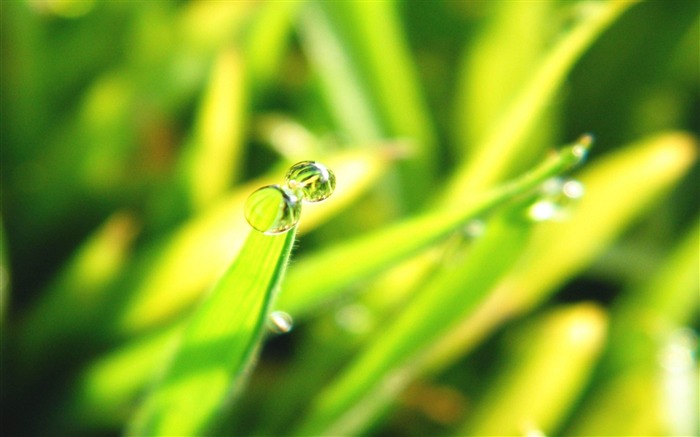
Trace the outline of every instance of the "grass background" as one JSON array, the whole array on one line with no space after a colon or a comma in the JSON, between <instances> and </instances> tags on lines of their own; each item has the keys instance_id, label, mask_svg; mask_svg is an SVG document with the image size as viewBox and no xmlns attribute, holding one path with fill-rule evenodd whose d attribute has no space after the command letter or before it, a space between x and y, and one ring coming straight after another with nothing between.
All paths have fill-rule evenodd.
<instances>
[{"instance_id":1,"label":"grass background","mask_svg":"<svg viewBox=\"0 0 700 437\"><path fill-rule=\"evenodd\" d=\"M5 1L0 6L0 279L2 432L11 435L187 435L207 433L218 435L696 435L699 427L697 340L699 318L697 133L700 127L700 12L696 1L582 1L292 2L270 1L77 2ZM243 217L243 202L258 186L281 182L291 163L316 158L335 171L339 186L328 202L304 206L298 229L278 238L252 234ZM579 203L541 190L550 177L576 177L586 189ZM263 328L272 309L288 311L296 322L290 334L274 335ZM544 200L564 211L558 218L537 223L527 217L529 207ZM584 163L575 166L571 146L587 131L596 139Z\"/></svg>"}]
</instances>

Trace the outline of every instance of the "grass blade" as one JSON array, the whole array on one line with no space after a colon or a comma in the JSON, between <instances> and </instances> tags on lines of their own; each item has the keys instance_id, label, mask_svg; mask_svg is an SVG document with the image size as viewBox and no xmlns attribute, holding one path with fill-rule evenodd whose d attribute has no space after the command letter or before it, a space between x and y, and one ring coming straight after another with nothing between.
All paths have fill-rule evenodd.
<instances>
[{"instance_id":1,"label":"grass blade","mask_svg":"<svg viewBox=\"0 0 700 437\"><path fill-rule=\"evenodd\" d=\"M519 161L524 145L522 140L537 120L563 82L568 72L581 55L601 33L617 19L635 0L613 1L594 3L595 8L555 46L535 74L533 78L516 98L502 119L491 132L475 156L462 164L457 170L444 197L451 200L463 196L465 189L469 192L478 191L497 182L507 175L513 163Z\"/></svg>"},{"instance_id":2,"label":"grass blade","mask_svg":"<svg viewBox=\"0 0 700 437\"><path fill-rule=\"evenodd\" d=\"M251 231L239 255L193 316L183 334L181 342L160 380L149 395L129 426L127 435L200 435L212 425L234 386L240 388L262 338L265 322L288 259L296 232L295 228L284 234L271 236Z\"/></svg>"},{"instance_id":3,"label":"grass blade","mask_svg":"<svg viewBox=\"0 0 700 437\"><path fill-rule=\"evenodd\" d=\"M296 315L310 311L320 303L331 298L345 287L419 253L457 230L469 219L479 217L519 195L529 192L548 178L565 172L580 161L575 145L567 148L528 174L475 200L462 202L444 209L432 211L403 221L375 233L366 235L326 250L310 258L296 262L285 284L285 291L280 298L278 307ZM335 269L336 265L345 265L342 270ZM374 253L373 257L366 257L366 253ZM355 261L351 263L344 262L350 259Z\"/></svg>"}]
</instances>

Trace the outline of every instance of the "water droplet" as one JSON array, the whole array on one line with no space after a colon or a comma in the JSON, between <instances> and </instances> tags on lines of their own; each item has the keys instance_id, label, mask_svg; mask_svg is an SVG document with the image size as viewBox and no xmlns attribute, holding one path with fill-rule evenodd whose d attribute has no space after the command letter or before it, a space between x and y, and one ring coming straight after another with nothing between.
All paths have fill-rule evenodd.
<instances>
[{"instance_id":1,"label":"water droplet","mask_svg":"<svg viewBox=\"0 0 700 437\"><path fill-rule=\"evenodd\" d=\"M285 232L289 230L298 223L301 212L301 204L300 200L295 192L285 186L273 185L268 185L257 190L250 195L246 201L244 209L245 217L248 223L255 229L266 234L277 234Z\"/></svg>"},{"instance_id":2,"label":"water droplet","mask_svg":"<svg viewBox=\"0 0 700 437\"><path fill-rule=\"evenodd\" d=\"M274 311L269 315L268 322L268 328L272 331L279 334L291 332L293 325L293 320L291 316L287 313L283 311Z\"/></svg>"},{"instance_id":3,"label":"water droplet","mask_svg":"<svg viewBox=\"0 0 700 437\"><path fill-rule=\"evenodd\" d=\"M548 180L543 183L540 189L540 197L536 200L527 208L526 215L532 221L537 222L550 221L548 220L562 221L568 218L574 206L578 200L582 198L585 192L585 186L580 182L573 179L565 179L556 177Z\"/></svg>"},{"instance_id":4,"label":"water droplet","mask_svg":"<svg viewBox=\"0 0 700 437\"><path fill-rule=\"evenodd\" d=\"M586 159L589 150L593 143L594 139L593 134L584 134L578 139L572 147L571 145L570 151L578 160L579 163Z\"/></svg>"},{"instance_id":5,"label":"water droplet","mask_svg":"<svg viewBox=\"0 0 700 437\"><path fill-rule=\"evenodd\" d=\"M336 182L334 173L323 164L313 161L302 161L292 166L287 173L286 178L286 184L292 190L301 192L303 200L310 202L316 202L324 200L330 196L334 191Z\"/></svg>"}]
</instances>

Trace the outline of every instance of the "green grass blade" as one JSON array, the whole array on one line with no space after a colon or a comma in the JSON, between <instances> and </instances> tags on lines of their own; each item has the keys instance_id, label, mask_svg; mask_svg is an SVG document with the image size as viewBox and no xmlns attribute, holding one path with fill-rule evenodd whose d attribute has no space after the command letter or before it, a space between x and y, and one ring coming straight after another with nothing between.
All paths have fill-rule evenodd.
<instances>
[{"instance_id":1,"label":"green grass blade","mask_svg":"<svg viewBox=\"0 0 700 437\"><path fill-rule=\"evenodd\" d=\"M449 200L458 199L466 192L474 192L494 184L507 175L513 163L519 161L521 153L526 153L522 139L527 134L554 96L574 64L599 35L617 19L635 0L601 2L593 4L594 8L555 46L536 72L533 78L515 99L512 105L488 136L475 156L462 164L457 170L451 181L444 197Z\"/></svg>"},{"instance_id":2,"label":"green grass blade","mask_svg":"<svg viewBox=\"0 0 700 437\"><path fill-rule=\"evenodd\" d=\"M399 222L394 225L327 249L316 255L299 261L291 269L278 305L282 309L296 315L310 311L321 303L333 297L346 286L383 270L441 241L464 225L467 220L489 213L492 209L509 201L514 197L529 192L548 178L563 173L579 162L581 158L575 153L576 145L564 149L554 157L524 176L491 192L469 201L462 201L443 210L436 210ZM344 269L336 269L337 265L343 265ZM375 254L368 258L367 253Z\"/></svg>"},{"instance_id":3,"label":"green grass blade","mask_svg":"<svg viewBox=\"0 0 700 437\"><path fill-rule=\"evenodd\" d=\"M342 42L319 4L309 3L304 8L300 15L300 26L299 30L302 43L309 57L309 61L317 74L321 90L329 104L329 110L338 125L350 139L356 142L364 142L370 140L378 140L382 138L382 128L375 110L371 107L367 91L360 79L357 68L344 53Z\"/></svg>"},{"instance_id":4,"label":"green grass blade","mask_svg":"<svg viewBox=\"0 0 700 437\"><path fill-rule=\"evenodd\" d=\"M181 341L163 375L129 425L127 435L201 435L213 424L232 390L241 386L261 341L267 317L286 265L294 239L296 228L284 234L271 236L251 231L238 257L195 313L185 329Z\"/></svg>"},{"instance_id":5,"label":"green grass blade","mask_svg":"<svg viewBox=\"0 0 700 437\"><path fill-rule=\"evenodd\" d=\"M200 210L227 190L239 171L246 114L246 76L241 56L235 48L221 51L213 67L207 88L202 101L194 128L194 137L189 148L183 151L183 176L185 184L189 189L189 197L195 210Z\"/></svg>"},{"instance_id":6,"label":"green grass blade","mask_svg":"<svg viewBox=\"0 0 700 437\"><path fill-rule=\"evenodd\" d=\"M477 151L492 124L503 114L515 93L520 90L531 76L552 36L552 21L555 17L554 2L491 2L491 12L484 19L483 27L472 43L468 43L461 55L461 62L455 96L452 132L454 156L461 159L471 156ZM554 142L548 141L553 123L540 123L528 139L530 143L544 146ZM547 30L533 33L533 29Z\"/></svg>"},{"instance_id":7,"label":"green grass blade","mask_svg":"<svg viewBox=\"0 0 700 437\"><path fill-rule=\"evenodd\" d=\"M607 328L607 315L601 308L592 304L586 303L557 309L537 319L524 327L518 327L518 336L505 359L506 367L489 386L485 399L480 401L457 435L525 435L536 432L553 435L587 379L605 340Z\"/></svg>"},{"instance_id":8,"label":"green grass blade","mask_svg":"<svg viewBox=\"0 0 700 437\"><path fill-rule=\"evenodd\" d=\"M524 255L530 262L520 264L508 275L485 303L448 336L434 346L427 360L426 368L439 369L461 356L488 333L506 320L528 310L545 299L567 280L582 270L641 215L666 191L682 177L696 158L695 140L686 134L672 133L648 138L624 148L590 165L579 174L578 178L586 187L586 193L568 221L543 223L535 230Z\"/></svg>"}]
</instances>

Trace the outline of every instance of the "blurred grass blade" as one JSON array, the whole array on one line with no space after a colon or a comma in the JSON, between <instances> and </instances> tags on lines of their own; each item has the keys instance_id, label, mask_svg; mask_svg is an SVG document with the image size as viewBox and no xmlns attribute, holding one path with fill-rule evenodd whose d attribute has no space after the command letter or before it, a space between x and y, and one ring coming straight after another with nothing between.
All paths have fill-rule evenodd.
<instances>
[{"instance_id":1,"label":"blurred grass blade","mask_svg":"<svg viewBox=\"0 0 700 437\"><path fill-rule=\"evenodd\" d=\"M592 304L580 304L572 306L559 308L531 322L528 326L518 329L516 343L510 347L506 359L506 367L490 385L485 398L479 402L475 410L468 417L459 435L530 435L539 432L545 435L555 435L559 425L585 383L605 340L607 325L607 316L601 308Z\"/></svg>"},{"instance_id":2,"label":"blurred grass blade","mask_svg":"<svg viewBox=\"0 0 700 437\"><path fill-rule=\"evenodd\" d=\"M351 138L362 140L395 137L408 138L413 147L411 155L400 166L404 188L402 194L408 198L406 205L413 209L423 201L435 177L436 135L422 93L416 69L413 63L397 12L397 3L393 1L378 2L309 2L304 11L301 30L308 53L321 82L329 105L335 113L335 117Z\"/></svg>"},{"instance_id":3,"label":"blurred grass blade","mask_svg":"<svg viewBox=\"0 0 700 437\"><path fill-rule=\"evenodd\" d=\"M555 15L553 2L499 2L490 2L491 11L484 19L483 28L477 35L473 43L467 43L461 55L461 63L458 74L457 90L454 99L452 135L453 155L462 161L473 155L481 145L492 124L503 114L514 94L522 88L540 61L546 45L552 38L552 19ZM547 119L548 123L540 122L528 137L529 144L545 146L552 143L551 130L556 124Z\"/></svg>"},{"instance_id":4,"label":"blurred grass blade","mask_svg":"<svg viewBox=\"0 0 700 437\"><path fill-rule=\"evenodd\" d=\"M514 162L520 161L522 153L528 153L522 140L528 133L552 99L574 64L582 54L598 37L609 26L637 0L623 0L592 3L579 23L562 38L542 63L533 78L516 98L503 117L495 126L475 155L460 166L453 177L444 197L450 200L463 196L464 192L476 192L497 182L508 175Z\"/></svg>"},{"instance_id":5,"label":"blurred grass blade","mask_svg":"<svg viewBox=\"0 0 700 437\"><path fill-rule=\"evenodd\" d=\"M279 80L277 76L285 48L291 37L292 25L304 1L292 1L288 2L270 1L259 5L254 18L250 23L245 38L245 58L250 80L250 84L253 88L252 95L254 99L264 97L267 91L272 91L271 86L273 81Z\"/></svg>"},{"instance_id":6,"label":"blurred grass blade","mask_svg":"<svg viewBox=\"0 0 700 437\"><path fill-rule=\"evenodd\" d=\"M329 110L342 130L352 141L359 143L382 139L382 131L378 116L371 106L367 90L360 80L358 68L348 57L340 39L325 15L319 3L307 3L300 15L300 37L314 71L318 74L321 90L329 102Z\"/></svg>"},{"instance_id":7,"label":"blurred grass blade","mask_svg":"<svg viewBox=\"0 0 700 437\"><path fill-rule=\"evenodd\" d=\"M129 426L127 435L201 435L216 421L232 389L241 387L261 341L269 310L287 263L296 232L295 228L285 234L267 235L251 230L236 260L196 311L187 325L171 361Z\"/></svg>"},{"instance_id":8,"label":"blurred grass blade","mask_svg":"<svg viewBox=\"0 0 700 437\"><path fill-rule=\"evenodd\" d=\"M40 358L45 352L45 348L59 335L64 335L75 324L86 323L92 312L100 308L103 301L105 287L117 277L128 261L138 229L137 221L130 213L120 212L114 214L83 243L42 294L37 302L25 316L20 325L21 352L24 357L23 368L29 372L31 363L38 365L44 364Z\"/></svg>"},{"instance_id":9,"label":"blurred grass blade","mask_svg":"<svg viewBox=\"0 0 700 437\"><path fill-rule=\"evenodd\" d=\"M149 383L157 376L156 372L165 361L181 334L184 323L179 323L171 327L141 336L95 361L83 370L67 396L62 408L57 409L57 417L53 418L51 423L58 424L59 428L76 431L107 426L118 426L126 421L132 408Z\"/></svg>"},{"instance_id":10,"label":"blurred grass blade","mask_svg":"<svg viewBox=\"0 0 700 437\"><path fill-rule=\"evenodd\" d=\"M562 284L589 264L599 253L625 230L665 192L681 178L696 158L695 139L683 133L670 133L648 138L604 157L580 172L578 178L586 188L586 193L567 222L544 222L535 230L521 262L501 283L484 304L458 328L436 345L427 356L427 368L439 369L463 354L477 342L505 320L528 310L544 300Z\"/></svg>"},{"instance_id":11,"label":"blurred grass blade","mask_svg":"<svg viewBox=\"0 0 700 437\"><path fill-rule=\"evenodd\" d=\"M313 256L295 263L285 284L285 291L280 298L278 307L296 315L310 311L322 302L332 298L346 286L392 266L401 261L419 253L462 227L469 219L479 217L519 195L527 194L548 178L565 172L581 160L575 151L578 144L566 148L526 175L473 200L463 201L442 210L435 210L400 222L394 225L327 249ZM343 269L336 269L337 265L344 265ZM372 252L371 258L365 255Z\"/></svg>"},{"instance_id":12,"label":"blurred grass blade","mask_svg":"<svg viewBox=\"0 0 700 437\"><path fill-rule=\"evenodd\" d=\"M190 189L189 195L195 210L200 210L227 190L239 171L240 161L242 153L242 141L246 119L245 70L238 50L230 48L221 52L214 66L194 127L194 138L188 148L183 152L185 185Z\"/></svg>"},{"instance_id":13,"label":"blurred grass blade","mask_svg":"<svg viewBox=\"0 0 700 437\"><path fill-rule=\"evenodd\" d=\"M671 253L665 262L648 281L628 287L613 304L612 313L611 337L602 363L600 379L596 387L585 400L580 411L566 430L568 435L626 434L645 435L659 434L670 435L692 435L697 429L698 393L671 386L664 379L670 374L677 378L688 372L691 376L685 384L697 387L697 370L692 364L684 362L683 345L672 342L686 331L682 328L690 323L698 311L697 299L700 288L698 270L700 227L696 224ZM624 416L610 415L610 410L627 412ZM625 395L639 391L639 387L648 389L630 397ZM662 396L664 391L669 391L666 400ZM695 410L688 415L688 408ZM685 357L693 356L690 351Z\"/></svg>"}]
</instances>

